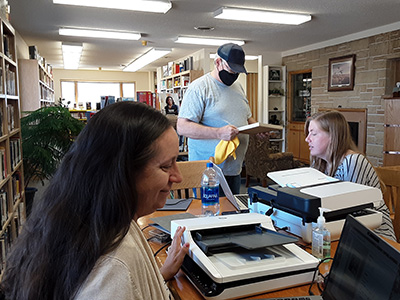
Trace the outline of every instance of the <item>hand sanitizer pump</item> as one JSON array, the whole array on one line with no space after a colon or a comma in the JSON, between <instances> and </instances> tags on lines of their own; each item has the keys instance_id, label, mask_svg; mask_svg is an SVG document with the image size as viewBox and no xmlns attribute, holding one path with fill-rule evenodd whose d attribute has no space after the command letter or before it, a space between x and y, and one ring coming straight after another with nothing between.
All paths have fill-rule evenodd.
<instances>
[{"instance_id":1,"label":"hand sanitizer pump","mask_svg":"<svg viewBox=\"0 0 400 300\"><path fill-rule=\"evenodd\" d=\"M312 236L312 254L316 257L320 259L326 258L330 257L331 247L331 236L329 230L325 226L326 221L323 215L324 212L329 210L325 208L319 207L320 215L317 220L317 226L313 229Z\"/></svg>"}]
</instances>

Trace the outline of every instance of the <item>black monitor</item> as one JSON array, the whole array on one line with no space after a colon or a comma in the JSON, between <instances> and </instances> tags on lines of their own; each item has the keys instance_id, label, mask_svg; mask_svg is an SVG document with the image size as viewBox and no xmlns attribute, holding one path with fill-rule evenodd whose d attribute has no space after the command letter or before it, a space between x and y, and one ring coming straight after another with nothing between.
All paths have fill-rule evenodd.
<instances>
[{"instance_id":1,"label":"black monitor","mask_svg":"<svg viewBox=\"0 0 400 300\"><path fill-rule=\"evenodd\" d=\"M357 220L353 216L349 215L346 220L323 295L323 300L343 300L347 299L358 300L373 300L400 299L400 252L363 225Z\"/></svg>"}]
</instances>

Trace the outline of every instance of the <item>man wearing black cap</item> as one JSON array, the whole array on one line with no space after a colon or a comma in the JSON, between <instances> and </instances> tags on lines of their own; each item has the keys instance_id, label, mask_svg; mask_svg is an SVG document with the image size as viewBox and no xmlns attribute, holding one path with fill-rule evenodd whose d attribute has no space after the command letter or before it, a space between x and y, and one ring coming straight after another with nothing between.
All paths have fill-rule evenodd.
<instances>
[{"instance_id":1,"label":"man wearing black cap","mask_svg":"<svg viewBox=\"0 0 400 300\"><path fill-rule=\"evenodd\" d=\"M178 134L188 137L189 155L189 160L205 160L214 155L216 147L220 140L231 141L237 136L239 140L239 145L236 150L236 160L232 155L219 165L222 169L232 191L235 195L240 192L240 175L245 154L248 144L248 136L244 134L239 135L238 127L256 122L251 115L251 111L242 86L236 80L240 73L248 74L244 66L245 60L245 54L242 48L237 44L230 43L219 46L214 62L214 69L191 83L184 95L177 123Z\"/></svg>"}]
</instances>

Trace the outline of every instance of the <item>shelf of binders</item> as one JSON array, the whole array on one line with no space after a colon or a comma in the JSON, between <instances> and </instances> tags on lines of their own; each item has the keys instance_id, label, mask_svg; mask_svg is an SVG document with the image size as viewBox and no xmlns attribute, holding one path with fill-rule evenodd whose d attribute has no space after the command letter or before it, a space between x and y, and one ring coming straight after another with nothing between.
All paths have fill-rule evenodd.
<instances>
[{"instance_id":1,"label":"shelf of binders","mask_svg":"<svg viewBox=\"0 0 400 300\"><path fill-rule=\"evenodd\" d=\"M25 205L23 183L23 167L21 151L20 110L18 72L18 67L16 60L15 32L12 26L5 20L0 17L0 33L2 41L0 48L0 218L1 222L0 227L0 273L4 267L5 258L12 244L18 236L22 225L25 219Z\"/></svg>"}]
</instances>

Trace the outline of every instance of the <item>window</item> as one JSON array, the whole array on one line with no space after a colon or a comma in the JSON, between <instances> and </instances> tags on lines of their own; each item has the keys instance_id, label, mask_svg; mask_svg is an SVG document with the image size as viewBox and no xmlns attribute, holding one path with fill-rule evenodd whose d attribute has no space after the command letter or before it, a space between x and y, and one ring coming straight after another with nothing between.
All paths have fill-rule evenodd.
<instances>
[{"instance_id":1,"label":"window","mask_svg":"<svg viewBox=\"0 0 400 300\"><path fill-rule=\"evenodd\" d=\"M136 95L135 90L135 84L133 83L123 83L122 85L123 97L132 98L136 98L135 95Z\"/></svg>"},{"instance_id":2,"label":"window","mask_svg":"<svg viewBox=\"0 0 400 300\"><path fill-rule=\"evenodd\" d=\"M63 81L65 82L61 82L61 91L63 100L63 104L74 107L73 106L73 103L75 103L75 83L73 82L69 82Z\"/></svg>"},{"instance_id":3,"label":"window","mask_svg":"<svg viewBox=\"0 0 400 300\"><path fill-rule=\"evenodd\" d=\"M61 97L64 99L62 103L67 104L71 108L83 106L83 108L87 108L87 103L90 103L90 107L95 110L96 107L96 103L100 103L101 96L113 96L117 99L122 97L136 99L135 83L131 82L92 82L70 81L61 81Z\"/></svg>"}]
</instances>

